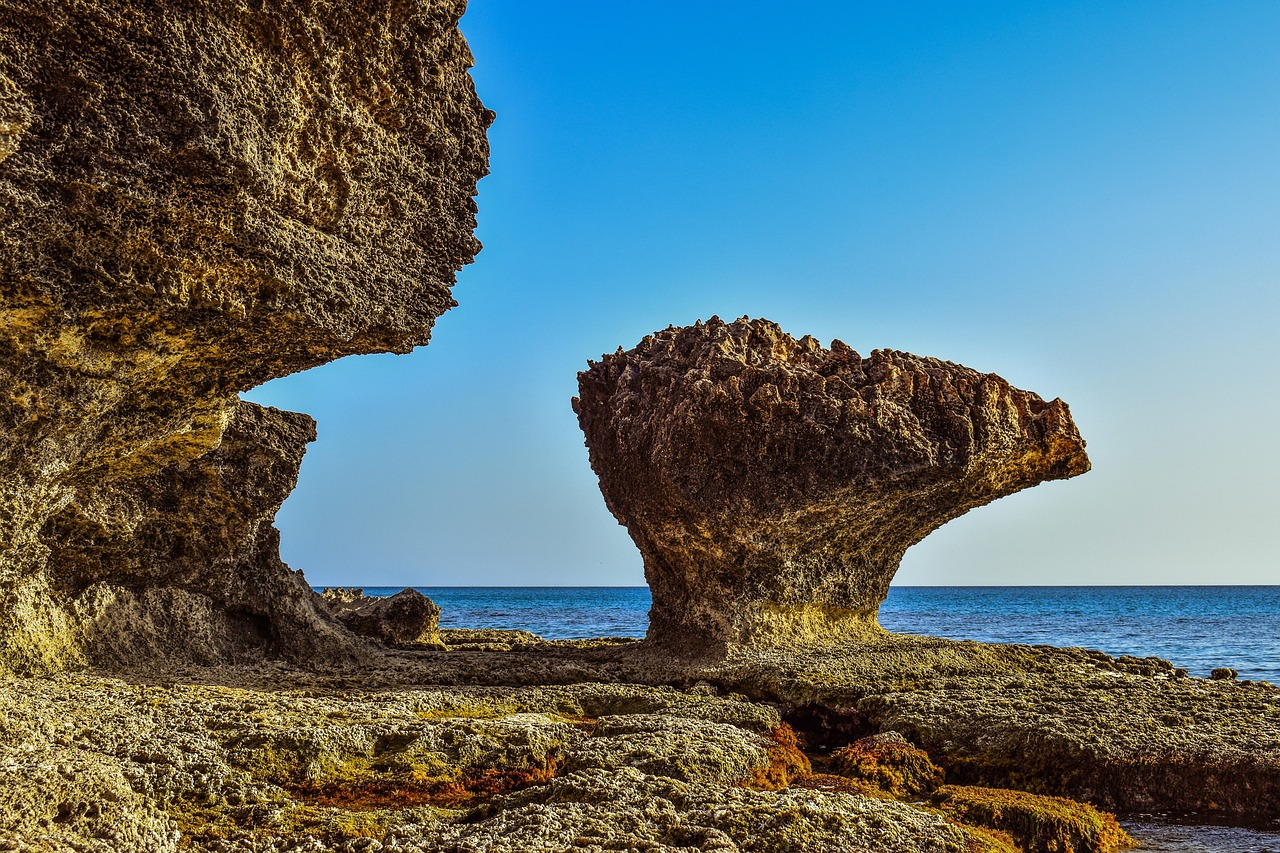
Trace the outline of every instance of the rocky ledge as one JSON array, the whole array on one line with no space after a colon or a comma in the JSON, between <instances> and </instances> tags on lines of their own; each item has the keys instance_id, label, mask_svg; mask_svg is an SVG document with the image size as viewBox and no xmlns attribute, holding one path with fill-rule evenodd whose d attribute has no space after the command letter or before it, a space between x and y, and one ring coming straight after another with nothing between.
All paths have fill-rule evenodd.
<instances>
[{"instance_id":1,"label":"rocky ledge","mask_svg":"<svg viewBox=\"0 0 1280 853\"><path fill-rule=\"evenodd\" d=\"M46 850L373 851L509 851L642 849L658 853L710 850L785 853L795 850L1104 853L1127 843L1112 818L1098 810L1196 809L1222 820L1272 819L1280 805L1280 691L1269 685L1185 677L1161 661L1109 657L1095 652L890 637L824 655L760 649L702 666L679 665L644 643L521 643L508 649L388 652L371 664L305 672L282 664L90 673L0 682L0 849Z\"/></svg>"},{"instance_id":2,"label":"rocky ledge","mask_svg":"<svg viewBox=\"0 0 1280 853\"><path fill-rule=\"evenodd\" d=\"M580 396L573 402L606 503L640 548L653 600L648 638L677 650L875 635L877 611L906 550L942 524L978 506L1048 480L1073 477L1090 469L1083 442L1065 403L1016 389L999 377L940 360L880 349L865 359L838 340L827 350L809 335L797 340L768 320L712 320L689 327L671 328L646 338L634 349L605 356L579 375Z\"/></svg>"},{"instance_id":3,"label":"rocky ledge","mask_svg":"<svg viewBox=\"0 0 1280 853\"><path fill-rule=\"evenodd\" d=\"M404 686L390 690L271 667L245 673L205 670L195 684L69 675L0 687L0 849L240 853L279 851L395 851L399 853L497 853L558 850L735 851L766 853L803 850L898 853L1015 853L1021 850L1115 851L1127 839L1114 823L1088 806L998 790L937 786L943 772L907 743L891 753L855 744L831 759L807 755L775 708L702 685L690 688L597 684L505 688ZM894 784L918 771L932 779L928 791ZM270 690L235 683L237 675L272 681Z\"/></svg>"}]
</instances>

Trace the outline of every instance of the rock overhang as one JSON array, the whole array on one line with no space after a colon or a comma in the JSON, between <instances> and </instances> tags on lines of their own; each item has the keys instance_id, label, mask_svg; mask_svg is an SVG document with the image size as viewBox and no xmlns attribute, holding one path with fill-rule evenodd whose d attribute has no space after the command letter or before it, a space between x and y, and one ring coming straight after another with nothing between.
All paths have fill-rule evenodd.
<instances>
[{"instance_id":1,"label":"rock overhang","mask_svg":"<svg viewBox=\"0 0 1280 853\"><path fill-rule=\"evenodd\" d=\"M144 590L158 587L228 613L227 589L260 586L262 597L242 602L266 623L267 644L299 661L319 650L353 655L275 554L274 500L265 500L246 473L212 466L234 423L257 423L271 491L292 488L305 440L280 417L238 402L237 391L350 354L408 351L428 342L435 318L453 306L454 274L477 253L475 183L487 173L489 111L480 103L468 72L473 59L457 25L466 3L444 0L397 4L305 5L204 0L169 6L118 0L55 0L0 7L0 387L0 601L0 668L33 673L118 656L119 649L93 641L108 623L84 624L102 602L173 600ZM173 518L172 539L211 545L204 574L177 585L157 566L145 567L125 595L99 591L91 603L71 600L88 581L163 552L128 532L145 496L168 508L223 501L208 519ZM113 606L114 612L165 647L173 625L148 622L145 608ZM231 539L215 523L219 513L253 516ZM205 485L186 482L168 469L189 464L215 478ZM69 522L100 537L47 538ZM163 496L157 487L172 480L191 494ZM167 648L178 659L190 653L180 643ZM239 432L232 445L255 440Z\"/></svg>"}]
</instances>

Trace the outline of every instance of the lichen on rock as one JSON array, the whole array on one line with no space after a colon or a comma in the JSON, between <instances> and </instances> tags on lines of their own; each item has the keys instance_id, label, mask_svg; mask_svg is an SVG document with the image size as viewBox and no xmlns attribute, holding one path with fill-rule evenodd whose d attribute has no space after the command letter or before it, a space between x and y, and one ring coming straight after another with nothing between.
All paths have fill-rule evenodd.
<instances>
[{"instance_id":1,"label":"lichen on rock","mask_svg":"<svg viewBox=\"0 0 1280 853\"><path fill-rule=\"evenodd\" d=\"M1083 442L1065 403L1011 387L1003 378L948 362L882 349L864 358L838 340L828 349L809 336L796 340L770 321L741 319L730 324L716 319L655 333L630 350L604 356L579 375L580 396L573 401L606 502L640 549L653 598L649 639L681 650L707 649L727 644L829 639L878 633L876 614L906 549L962 513L1043 481L1075 476L1090 469Z\"/></svg>"}]
</instances>

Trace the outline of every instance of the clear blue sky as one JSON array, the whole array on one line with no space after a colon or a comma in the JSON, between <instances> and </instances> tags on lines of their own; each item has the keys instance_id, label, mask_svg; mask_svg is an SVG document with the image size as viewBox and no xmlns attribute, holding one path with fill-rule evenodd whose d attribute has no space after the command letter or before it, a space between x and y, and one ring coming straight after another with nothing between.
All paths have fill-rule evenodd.
<instances>
[{"instance_id":1,"label":"clear blue sky","mask_svg":"<svg viewBox=\"0 0 1280 853\"><path fill-rule=\"evenodd\" d=\"M968 514L909 552L898 584L1280 583L1280 2L917 3L597 2L474 0L461 25L476 55L476 87L498 117L491 131L492 171L479 190L481 254L454 290L460 305L439 319L433 343L411 355L352 358L257 388L247 398L312 414L320 422L296 491L279 515L285 559L316 584L397 585L642 584L639 554L604 507L569 402L585 362L661 328L715 315L769 317L797 336L840 337L864 354L883 346L957 361L1070 404L1088 444L1095 471L1070 482L1046 484Z\"/></svg>"}]
</instances>

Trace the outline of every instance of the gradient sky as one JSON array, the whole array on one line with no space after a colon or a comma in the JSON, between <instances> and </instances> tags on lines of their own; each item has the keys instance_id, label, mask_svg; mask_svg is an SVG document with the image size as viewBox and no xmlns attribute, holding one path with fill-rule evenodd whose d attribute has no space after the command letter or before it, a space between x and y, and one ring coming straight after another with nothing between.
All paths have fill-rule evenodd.
<instances>
[{"instance_id":1,"label":"gradient sky","mask_svg":"<svg viewBox=\"0 0 1280 853\"><path fill-rule=\"evenodd\" d=\"M644 583L639 554L603 505L569 401L584 363L657 329L710 317L768 317L796 336L840 337L865 355L881 346L957 361L1070 404L1095 464L1091 474L1023 492L955 520L907 553L897 584L1280 583L1280 95L1280 2L909 3L597 2L474 0L461 24L475 55L478 93L499 116L491 131L492 174L479 185L481 256L458 276L457 307L438 320L433 343L411 355L351 358L256 388L247 399L309 413L320 422L297 488L279 515L285 559L317 585L555 585Z\"/></svg>"}]
</instances>

